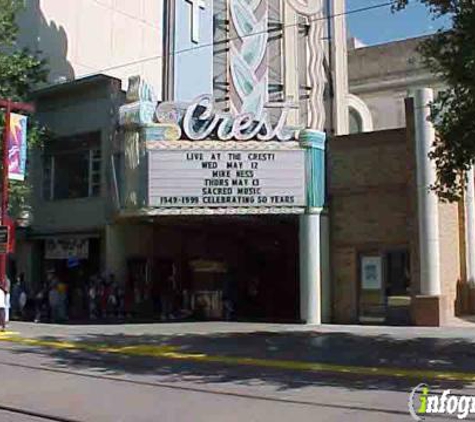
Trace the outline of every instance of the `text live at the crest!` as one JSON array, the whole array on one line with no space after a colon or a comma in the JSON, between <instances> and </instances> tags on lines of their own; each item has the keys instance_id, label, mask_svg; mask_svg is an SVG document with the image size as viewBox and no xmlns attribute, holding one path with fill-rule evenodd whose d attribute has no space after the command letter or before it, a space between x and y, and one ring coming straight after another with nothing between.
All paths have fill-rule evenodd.
<instances>
[{"instance_id":1,"label":"text live at the crest!","mask_svg":"<svg viewBox=\"0 0 475 422\"><path fill-rule=\"evenodd\" d=\"M149 192L149 199L152 206L163 207L221 207L225 206L238 207L274 207L285 206L300 207L305 205L304 153L300 150L275 151L203 150L169 150L165 151L152 151L150 158L150 175L154 182Z\"/></svg>"}]
</instances>

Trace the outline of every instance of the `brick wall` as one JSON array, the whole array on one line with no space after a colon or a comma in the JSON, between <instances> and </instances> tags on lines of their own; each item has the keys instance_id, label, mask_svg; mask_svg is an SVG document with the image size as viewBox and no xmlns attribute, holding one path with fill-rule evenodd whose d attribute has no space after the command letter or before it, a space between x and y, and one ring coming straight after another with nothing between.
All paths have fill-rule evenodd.
<instances>
[{"instance_id":1,"label":"brick wall","mask_svg":"<svg viewBox=\"0 0 475 422\"><path fill-rule=\"evenodd\" d=\"M412 101L406 101L407 128L343 136L331 139L328 150L330 233L330 245L332 276L333 320L338 323L357 322L359 297L359 254L383 254L389 251L403 248L409 251L411 260L410 293L416 296L420 291L420 281L416 173L414 131ZM460 226L462 217L457 204L439 204L440 256L440 272L442 288L442 318L454 316L457 297L457 281L461 279L461 237Z\"/></svg>"},{"instance_id":2,"label":"brick wall","mask_svg":"<svg viewBox=\"0 0 475 422\"><path fill-rule=\"evenodd\" d=\"M443 302L445 317L452 317L455 312L455 302L457 298L457 282L461 277L460 253L459 230L459 219L458 204L444 204L439 204L439 225L440 247L440 271L442 294L446 298Z\"/></svg>"},{"instance_id":3,"label":"brick wall","mask_svg":"<svg viewBox=\"0 0 475 422\"><path fill-rule=\"evenodd\" d=\"M410 206L408 186L409 182L407 135L405 129L398 129L338 137L331 139L329 147L329 181L331 228L331 246L334 316L335 322L343 323L356 322L358 314L358 254L363 253L381 253L387 250L403 247L409 248L410 240Z\"/></svg>"}]
</instances>

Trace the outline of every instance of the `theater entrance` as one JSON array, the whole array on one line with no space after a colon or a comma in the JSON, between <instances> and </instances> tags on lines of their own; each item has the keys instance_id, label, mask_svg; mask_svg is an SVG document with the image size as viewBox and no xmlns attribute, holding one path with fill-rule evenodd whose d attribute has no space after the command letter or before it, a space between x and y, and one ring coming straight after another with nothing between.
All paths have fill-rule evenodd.
<instances>
[{"instance_id":1,"label":"theater entrance","mask_svg":"<svg viewBox=\"0 0 475 422\"><path fill-rule=\"evenodd\" d=\"M163 217L154 220L149 226L153 233L152 253L148 259L142 261L144 270L136 268L139 260L135 259L130 278L149 297L148 306L142 305L140 309L149 309L154 317L163 320L218 320L296 322L299 318L298 216L223 216L206 218L193 216L185 218ZM140 273L144 280L138 280Z\"/></svg>"}]
</instances>

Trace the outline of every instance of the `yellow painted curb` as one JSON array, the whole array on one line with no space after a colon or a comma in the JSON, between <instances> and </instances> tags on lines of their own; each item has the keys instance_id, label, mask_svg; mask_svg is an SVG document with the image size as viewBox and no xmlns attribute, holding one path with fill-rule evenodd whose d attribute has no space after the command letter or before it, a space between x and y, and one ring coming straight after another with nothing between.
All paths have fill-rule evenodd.
<instances>
[{"instance_id":1,"label":"yellow painted curb","mask_svg":"<svg viewBox=\"0 0 475 422\"><path fill-rule=\"evenodd\" d=\"M468 373L447 371L425 370L385 367L368 367L286 360L279 360L215 355L209 355L202 353L188 353L180 352L176 346L137 345L129 346L112 346L104 344L89 344L85 343L35 339L21 337L13 333L0 333L0 341L8 342L30 346L53 348L61 350L80 350L92 352L119 354L125 355L210 363L216 363L245 366L261 367L278 369L304 371L362 375L371 376L382 376L396 378L412 378L428 380L443 380L452 381L475 382L475 373Z\"/></svg>"}]
</instances>

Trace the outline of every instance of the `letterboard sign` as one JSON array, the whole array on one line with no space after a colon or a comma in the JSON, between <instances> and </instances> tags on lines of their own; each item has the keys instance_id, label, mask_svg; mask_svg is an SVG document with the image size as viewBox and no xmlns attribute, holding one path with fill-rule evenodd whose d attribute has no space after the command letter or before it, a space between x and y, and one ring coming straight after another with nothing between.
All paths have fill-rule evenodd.
<instances>
[{"instance_id":1,"label":"letterboard sign","mask_svg":"<svg viewBox=\"0 0 475 422\"><path fill-rule=\"evenodd\" d=\"M151 150L149 154L149 206L155 207L304 207L306 203L305 188L305 151L297 150L195 150Z\"/></svg>"}]
</instances>

